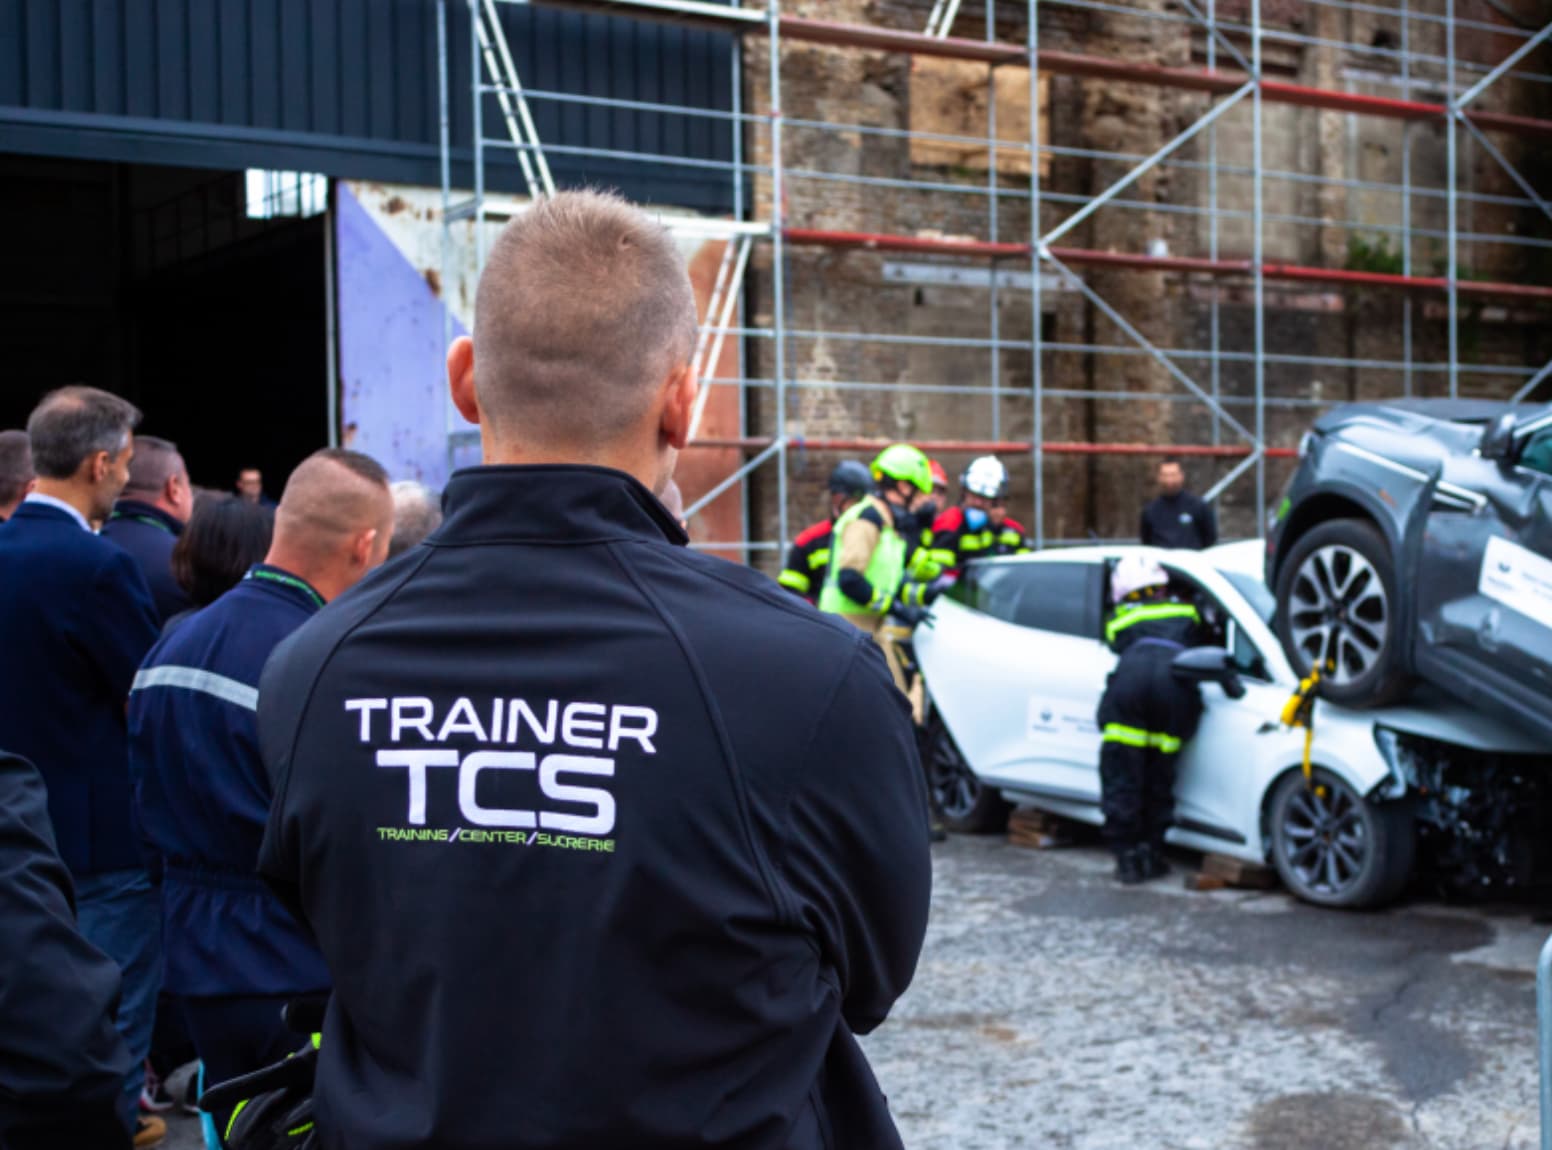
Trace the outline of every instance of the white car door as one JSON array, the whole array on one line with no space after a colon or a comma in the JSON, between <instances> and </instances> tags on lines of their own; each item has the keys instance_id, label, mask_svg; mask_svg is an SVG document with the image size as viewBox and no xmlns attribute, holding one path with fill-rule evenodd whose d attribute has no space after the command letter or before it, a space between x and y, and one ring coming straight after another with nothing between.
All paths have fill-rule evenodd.
<instances>
[{"instance_id":1,"label":"white car door","mask_svg":"<svg viewBox=\"0 0 1552 1150\"><path fill-rule=\"evenodd\" d=\"M935 626L916 631L916 648L934 704L971 767L984 782L1078 802L1098 803L1098 735L1095 708L1116 658L1099 638L1103 565L1093 561L1048 560L1043 558L976 563L969 567L959 586L935 608Z\"/></svg>"}]
</instances>

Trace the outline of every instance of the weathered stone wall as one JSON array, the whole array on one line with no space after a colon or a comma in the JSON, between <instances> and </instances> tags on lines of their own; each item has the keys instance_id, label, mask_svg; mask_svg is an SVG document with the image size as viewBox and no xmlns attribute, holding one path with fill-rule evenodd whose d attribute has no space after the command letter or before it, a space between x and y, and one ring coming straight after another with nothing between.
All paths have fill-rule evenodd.
<instances>
[{"instance_id":1,"label":"weathered stone wall","mask_svg":"<svg viewBox=\"0 0 1552 1150\"><path fill-rule=\"evenodd\" d=\"M994 399L990 350L946 341L987 340L993 327L987 287L888 281L886 264L959 264L930 257L788 247L786 269L787 432L807 438L1027 440L1033 435L1030 353L1015 346L1001 353ZM818 130L794 122L819 119L900 131L951 131L963 108L932 118L912 93L913 61L903 56L791 43L783 44L784 209L789 226L1029 242L1028 167L1004 158L995 232L988 214L986 157L936 155L902 137ZM1263 241L1267 261L1400 271L1402 197L1352 186L1351 182L1401 183L1404 131L1411 140L1413 274L1443 274L1446 170L1443 127L1268 104L1263 111ZM1046 442L1236 444L1242 439L1087 298L1048 275L1042 316ZM1151 154L1210 106L1202 94L1057 76L1050 78L1047 141L1059 149L1043 176L1042 229L1050 229L1132 167L1092 153ZM1254 308L1249 282L1091 267L1073 270L1127 322L1161 349L1209 348L1216 304L1221 361L1181 354L1172 361L1204 390L1220 392L1233 419L1254 430ZM1264 343L1270 355L1363 361L1402 359L1405 302L1399 294L1267 281ZM1176 153L1182 164L1145 173L1120 198L1144 210L1104 207L1062 239L1062 245L1139 254L1162 245L1171 255L1208 256L1214 222L1184 209L1208 205L1210 138L1205 132ZM1263 49L1268 76L1313 86L1397 97L1378 77L1398 74L1400 31L1395 19L1281 0L1265 0L1263 19L1293 36L1374 46L1372 57L1268 36ZM1044 521L1050 539L1132 535L1155 457L1046 455ZM1050 6L1040 9L1042 46L1183 68L1206 64L1206 39L1191 24ZM1408 383L1399 370L1299 362L1266 365L1266 441L1294 446L1320 404L1400 394ZM1216 244L1222 259L1252 255L1252 113L1249 99L1217 121ZM1544 312L1483 300L1461 313L1461 361L1519 366L1552 357ZM1552 282L1549 252L1467 239L1459 244L1461 278ZM826 19L913 29L924 27L931 0L795 0L782 10ZM793 533L822 510L824 479L839 454L801 451L790 456L789 523ZM1552 235L1534 209L1462 200L1458 226L1463 236ZM1432 366L1447 355L1442 293L1412 298L1413 359ZM1490 196L1518 195L1511 179L1461 132L1460 188ZM1478 106L1544 116L1552 112L1548 86L1513 82L1490 89ZM1030 292L1009 286L1000 290L999 337L1028 345L1032 328ZM776 538L776 470L767 465L752 479L751 533ZM746 109L768 110L768 43L752 37L745 50ZM1257 531L1254 478L1247 474L1223 497L1227 533ZM768 247L750 268L751 317L763 325L773 317ZM1031 523L1034 487L1030 457L1011 457L1013 514ZM1456 40L1460 58L1497 59L1516 41L1463 30ZM1442 101L1442 64L1413 60L1416 100ZM1534 179L1550 162L1526 142L1497 135L1495 142ZM752 390L748 423L754 435L776 430L773 390ZM1509 394L1512 377L1461 370L1461 394ZM997 4L997 39L1023 42L1026 4ZM774 377L774 341L750 340L750 377ZM1413 53L1443 55L1443 27L1413 23ZM1415 395L1446 394L1447 375L1418 367L1409 383ZM1206 459L1189 464L1194 487L1207 489L1232 463ZM983 37L984 5L966 2L955 34ZM746 150L755 164L769 164L768 131L751 127ZM900 181L896 188L817 180L809 172ZM1273 500L1291 464L1269 461L1266 498ZM1168 0L1134 0L1138 8L1179 18L1182 9ZM1462 18L1493 20L1482 0L1457 0ZM1224 20L1246 19L1245 0L1219 0ZM771 196L768 176L754 181L762 216ZM948 454L942 460L954 476L970 456ZM1229 41L1248 57L1248 38L1230 32ZM918 77L946 92L942 74ZM1237 67L1220 45L1218 67ZM962 84L953 100L976 99Z\"/></svg>"}]
</instances>

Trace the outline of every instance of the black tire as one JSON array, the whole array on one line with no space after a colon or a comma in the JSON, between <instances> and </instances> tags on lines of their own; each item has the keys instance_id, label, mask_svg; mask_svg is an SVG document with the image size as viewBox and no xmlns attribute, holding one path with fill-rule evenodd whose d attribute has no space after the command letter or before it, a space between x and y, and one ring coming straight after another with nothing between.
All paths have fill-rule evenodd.
<instances>
[{"instance_id":1,"label":"black tire","mask_svg":"<svg viewBox=\"0 0 1552 1150\"><path fill-rule=\"evenodd\" d=\"M969 766L940 716L934 714L930 718L924 743L923 756L931 799L944 826L954 832L975 834L998 833L1006 828L1011 807L996 790L984 785Z\"/></svg>"},{"instance_id":2,"label":"black tire","mask_svg":"<svg viewBox=\"0 0 1552 1150\"><path fill-rule=\"evenodd\" d=\"M1398 623L1401 605L1391 550L1379 530L1367 520L1348 518L1321 523L1300 538L1282 564L1276 583L1276 631L1293 668L1302 678L1319 662L1322 666L1321 697L1352 707L1376 707L1395 701L1406 693L1411 683L1401 660L1402 637Z\"/></svg>"},{"instance_id":3,"label":"black tire","mask_svg":"<svg viewBox=\"0 0 1552 1150\"><path fill-rule=\"evenodd\" d=\"M1416 829L1411 803L1405 800L1374 803L1357 794L1346 782L1322 768L1315 768L1311 789L1300 770L1290 771L1275 785L1268 811L1272 861L1285 886L1303 901L1326 907L1354 909L1381 906L1399 896L1411 877L1416 851Z\"/></svg>"}]
</instances>

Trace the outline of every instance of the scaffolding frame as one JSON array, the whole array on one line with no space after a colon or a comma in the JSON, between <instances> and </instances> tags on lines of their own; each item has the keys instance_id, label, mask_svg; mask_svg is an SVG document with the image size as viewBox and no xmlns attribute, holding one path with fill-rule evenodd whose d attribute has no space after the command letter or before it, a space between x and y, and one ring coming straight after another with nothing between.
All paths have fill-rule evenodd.
<instances>
[{"instance_id":1,"label":"scaffolding frame","mask_svg":"<svg viewBox=\"0 0 1552 1150\"><path fill-rule=\"evenodd\" d=\"M1552 301L1552 286L1460 279L1460 243L1552 247L1550 239L1461 232L1460 203L1536 208L1552 221L1552 206L1494 144L1488 133L1552 139L1552 121L1474 108L1481 94L1505 78L1552 84L1552 77L1519 68L1552 34L1552 22L1536 30L1455 18L1455 0L1444 0L1444 14L1356 0L1307 0L1317 6L1399 19L1400 49L1335 42L1263 25L1261 0L1250 0L1248 22L1220 20L1215 0L1182 0L1183 12L1149 12L1116 0L1043 0L1046 7L1076 8L1186 25L1203 37L1207 67L1183 68L1105 58L1042 47L1039 0L1024 0L1026 35L1022 45L996 39L997 0L985 0L983 39L953 36L960 0L935 0L923 33L786 15L779 0L750 8L735 0L463 0L470 22L474 139L474 195L459 205L451 201L446 0L437 0L442 110L443 260L449 264L453 222L499 218L487 206L485 152L494 146L514 150L532 198L554 193L545 151L727 172L734 188L734 218L694 357L704 381L691 446L739 448L751 456L686 510L691 516L771 461L777 473L777 540L701 544L716 550L783 551L789 540L789 452L873 450L885 441L859 437L799 438L788 435L788 396L807 387L990 396L991 439L920 441L926 451L1028 454L1033 461L1035 542L1046 545L1044 472L1047 455L1158 455L1160 444L1045 442L1046 399L1181 401L1199 405L1211 415L1212 443L1168 447L1175 454L1236 461L1206 495L1211 500L1253 471L1257 519L1267 511L1265 460L1296 454L1266 445L1267 408L1327 406L1320 400L1266 394L1267 365L1294 364L1397 371L1409 396L1417 373L1444 373L1450 397L1459 396L1461 371L1524 379L1513 399L1525 400L1552 374L1552 361L1536 369L1460 362L1461 297L1541 304ZM523 88L499 20L500 4L527 3L733 32L734 107L728 112ZM787 323L785 278L788 246L928 255L986 264L990 321L986 340L792 329ZM786 41L988 64L988 134L978 137L789 118L782 111L782 44ZM1043 74L1174 88L1209 96L1208 107L1172 139L1147 156L1054 146L1041 139L1039 87ZM1404 293L1401 360L1271 354L1266 348L1266 286L1269 281L1395 290ZM1249 354L1221 347L1220 291L1211 290L1209 348L1160 348L1076 272L1079 267L1125 268L1209 279L1249 279L1254 339ZM840 181L887 189L985 196L989 239L982 241L789 227L785 218L787 180ZM1282 104L1401 122L1403 180L1398 184L1266 170L1262 153L1266 104ZM987 149L985 186L800 170L786 165L782 143L786 127L956 142ZM734 133L733 159L721 161L540 142L529 108L532 99L723 121ZM788 379L788 342L817 339L974 347L990 351L989 387ZM1104 208L1201 215L1210 221L1207 258L1064 247L1057 242ZM1401 235L1401 273L1267 262L1263 245L1267 222ZM1332 49L1395 61L1399 73L1364 75L1362 83L1399 88L1395 98L1287 83L1264 75L1264 41ZM1148 356L1185 392L1118 393L1045 387L1043 360L1046 351ZM1401 225L1267 213L1264 186L1280 181L1400 194ZM1043 274L1048 270L1112 323L1132 345L1059 343L1042 338ZM712 386L774 390L774 435L738 437L698 437L701 414ZM1042 188L1041 157L1072 154L1130 165L1098 195L1076 196ZM1001 363L1005 350L1030 353L1032 436L1028 441L1001 438ZM1208 172L1206 208L1130 201L1122 194L1151 170L1175 168ZM1027 67L1031 124L1027 144L998 138L996 69ZM1461 190L1458 136L1462 131L1505 170L1524 198ZM1445 296L1448 356L1441 364L1415 360L1413 298L1420 294ZM1010 262L1030 267L1031 339L1000 338L1000 288ZM756 241L771 244L772 323L754 328L743 322L742 286ZM1413 188L1412 128L1419 123L1444 124L1447 179L1443 188ZM768 110L743 110L741 44L759 35L768 39ZM1235 166L1218 162L1218 119L1242 103L1251 107L1251 163ZM1458 59L1455 38L1458 26L1520 42L1495 62ZM999 202L1012 198L1030 202L1028 242L999 242ZM1250 258L1222 258L1219 224L1248 216L1252 227ZM1445 240L1445 275L1416 275L1411 248L1418 236ZM1223 210L1217 180L1223 174L1250 175L1251 212ZM743 366L744 340L772 341L772 378L751 379ZM1028 154L1028 190L1005 186L998 173L998 152ZM745 180L754 175L770 180L766 220L746 222ZM1413 228L1413 198L1445 200L1445 231ZM738 379L707 378L729 334L741 342ZM1250 397L1224 395L1220 372L1224 363L1250 363ZM1413 24L1442 25L1446 43L1443 57L1414 51ZM769 163L744 158L741 133L750 126L768 131ZM482 107L493 96L508 134L506 141L484 139ZM1076 205L1058 224L1042 229L1043 205ZM1207 143L1206 163L1175 156L1200 135ZM1418 88L1444 93L1440 103L1411 98ZM1205 381L1186 368L1205 361ZM1230 408L1250 408L1243 422ZM1248 56L1233 40L1249 39ZM1424 73L1442 65L1443 79Z\"/></svg>"}]
</instances>

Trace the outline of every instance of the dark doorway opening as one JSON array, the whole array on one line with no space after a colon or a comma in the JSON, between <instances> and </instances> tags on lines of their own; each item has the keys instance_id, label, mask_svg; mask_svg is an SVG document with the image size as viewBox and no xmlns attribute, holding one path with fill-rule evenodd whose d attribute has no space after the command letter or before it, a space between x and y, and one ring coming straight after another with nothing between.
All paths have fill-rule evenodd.
<instances>
[{"instance_id":1,"label":"dark doorway opening","mask_svg":"<svg viewBox=\"0 0 1552 1150\"><path fill-rule=\"evenodd\" d=\"M77 382L106 388L134 401L146 413L141 430L177 441L196 484L229 490L240 467L259 467L273 496L296 463L328 440L327 216L256 218L247 205L243 173L0 156L0 216L11 223L0 303L0 427L21 427L34 403L51 388Z\"/></svg>"}]
</instances>

